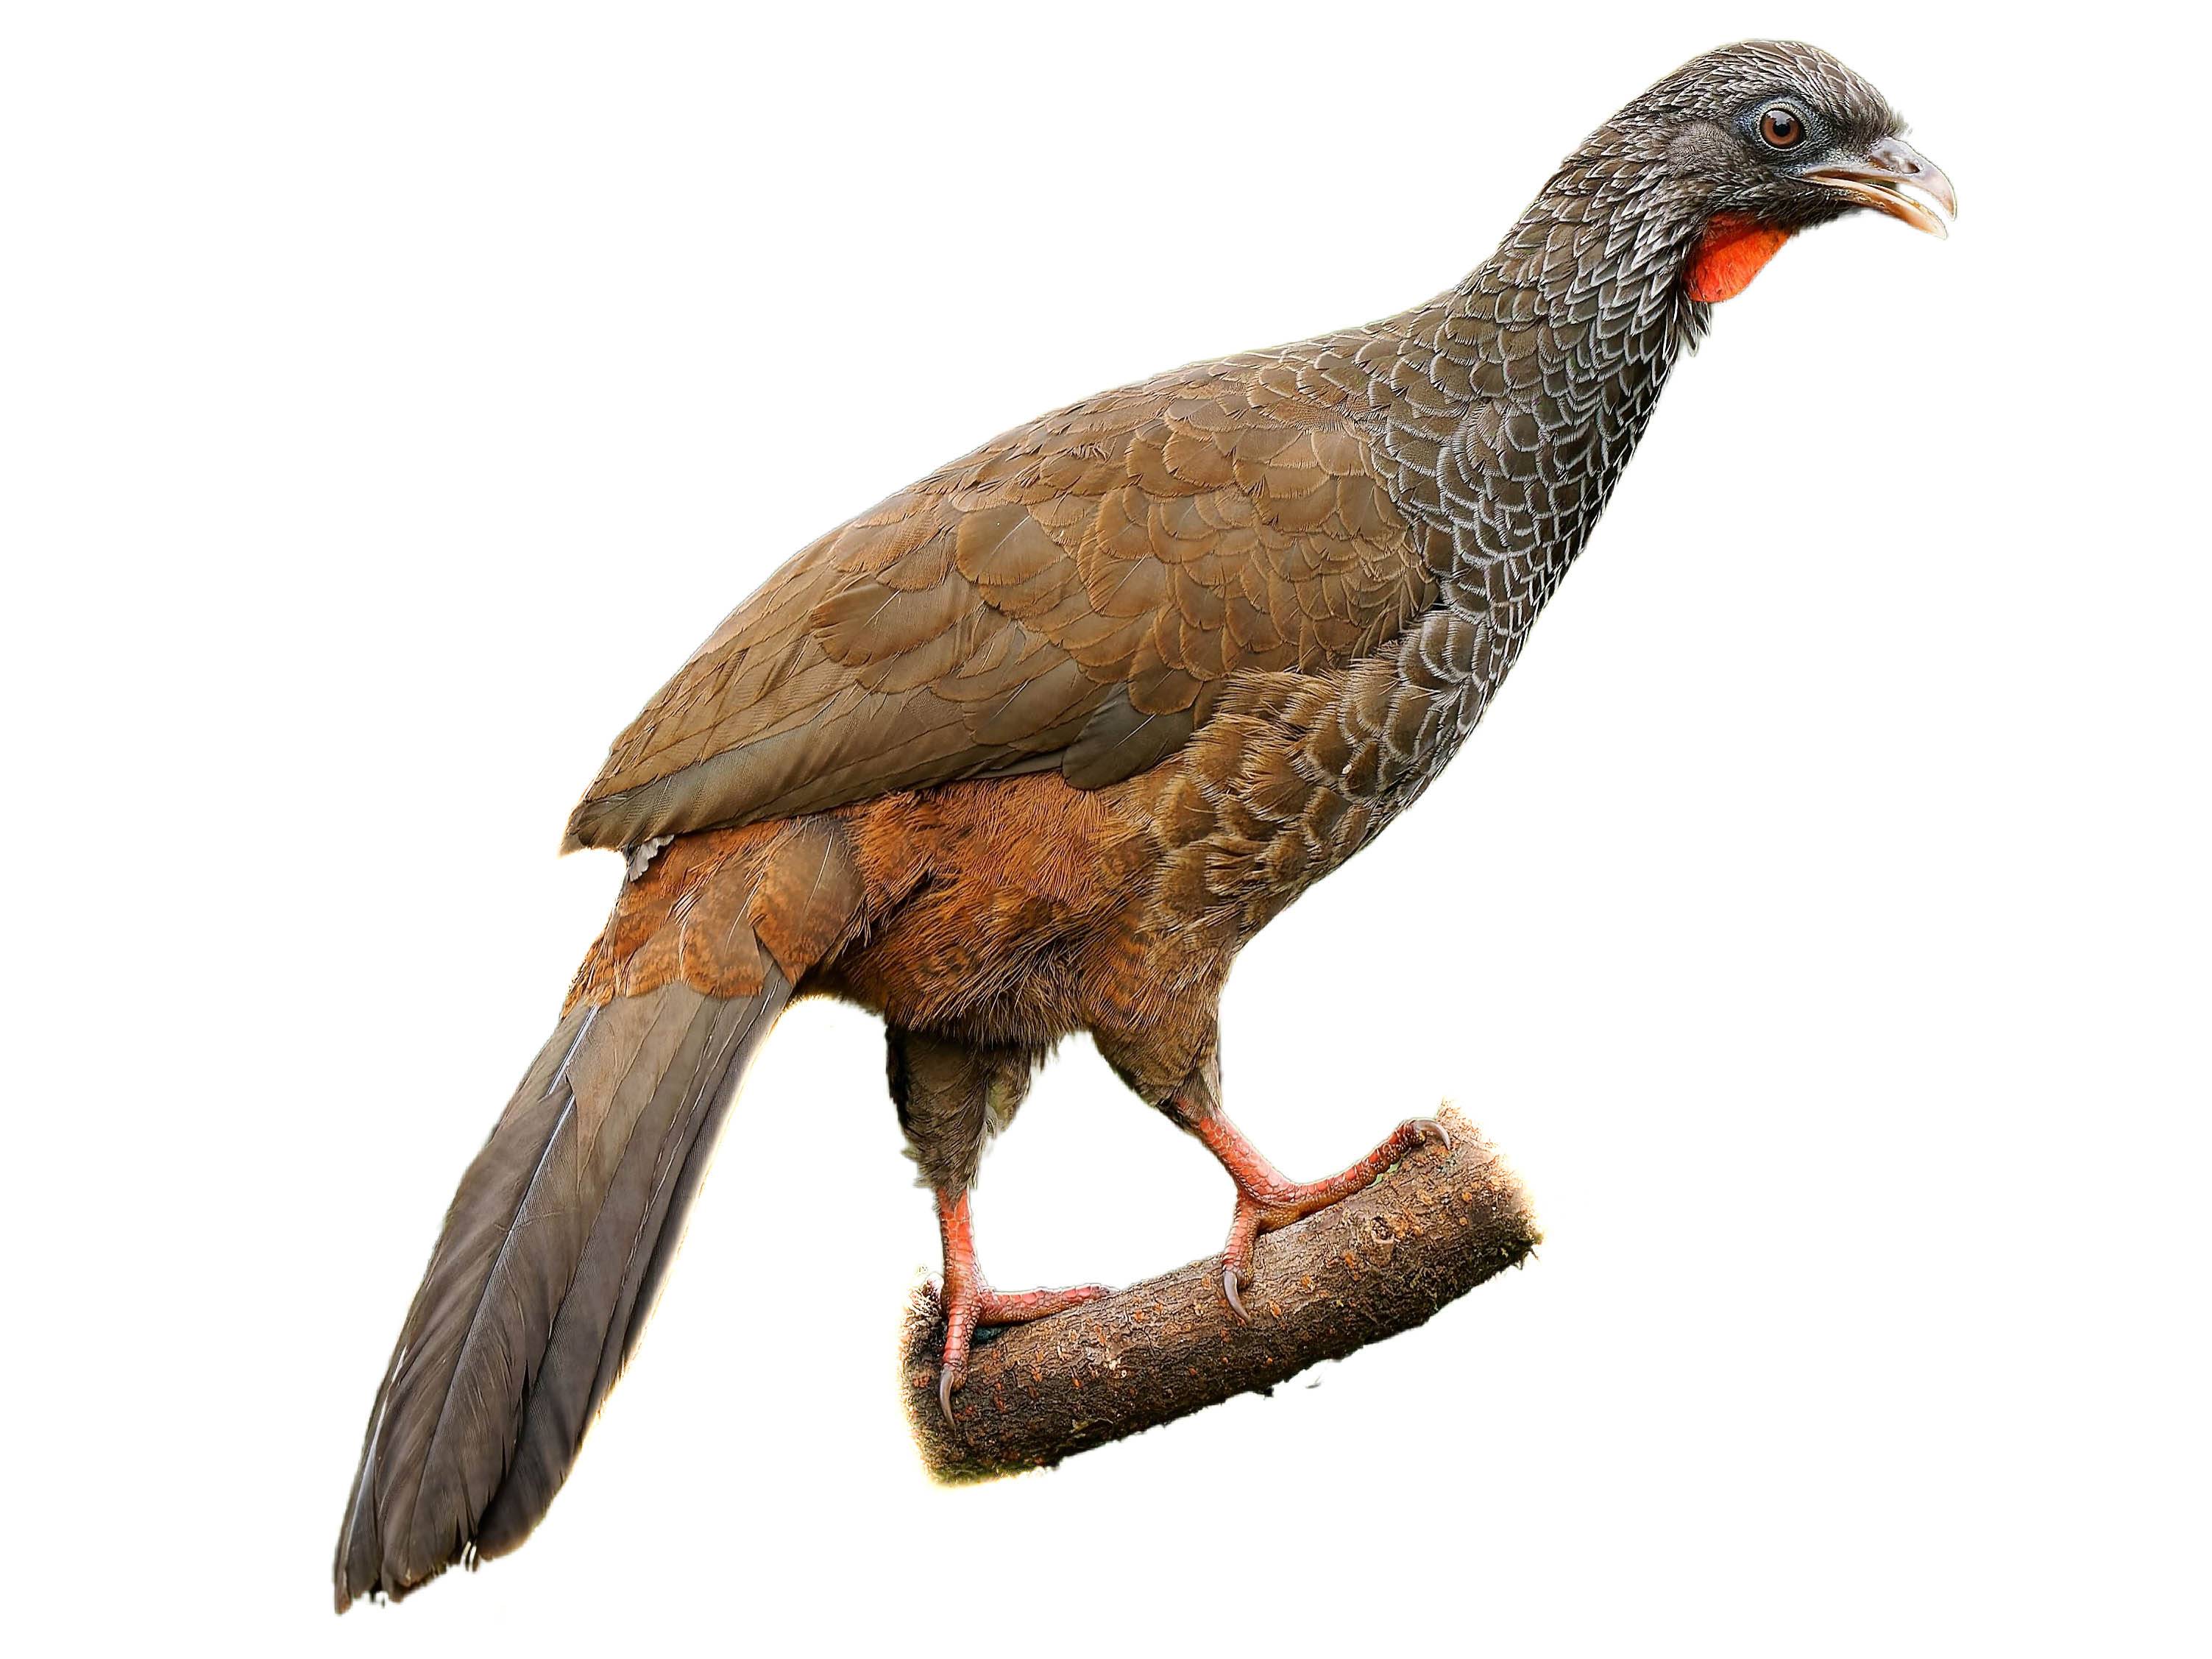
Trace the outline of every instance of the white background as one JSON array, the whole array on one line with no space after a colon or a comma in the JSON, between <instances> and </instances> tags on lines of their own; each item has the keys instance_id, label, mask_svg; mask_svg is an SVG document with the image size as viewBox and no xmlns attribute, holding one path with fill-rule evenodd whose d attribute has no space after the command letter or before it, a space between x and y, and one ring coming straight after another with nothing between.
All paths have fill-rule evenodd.
<instances>
[{"instance_id":1,"label":"white background","mask_svg":"<svg viewBox=\"0 0 2212 1659\"><path fill-rule=\"evenodd\" d=\"M276 1654L623 1651L1746 1653L2178 1652L2206 1640L2206 544L2197 201L2202 40L2111 5L2063 39L1930 6L1210 6L907 9L20 6L0 38L0 368L9 845L5 1626L34 1652L141 1641ZM552 858L561 822L614 733L726 609L797 544L991 433L1103 385L1400 309L1478 264L1560 155L1617 106L1697 50L1749 33L1798 33L1836 50L1903 106L1966 204L1948 246L1863 218L1790 246L1684 367L1610 514L1483 730L1417 812L1275 925L1238 966L1225 1008L1231 1110L1285 1169L1317 1176L1447 1095L1481 1121L1529 1181L1549 1234L1540 1259L1411 1336L1042 1477L948 1493L920 1474L893 1398L895 1322L936 1237L893 1126L873 1022L826 1005L793 1012L750 1080L650 1339L545 1527L520 1554L393 1607L330 1616L327 1564L367 1407L451 1188L544 1032L617 882L609 857ZM1231 1193L1206 1156L1127 1096L1079 1042L1050 1068L978 1194L982 1259L1000 1285L1133 1279L1216 1249Z\"/></svg>"}]
</instances>

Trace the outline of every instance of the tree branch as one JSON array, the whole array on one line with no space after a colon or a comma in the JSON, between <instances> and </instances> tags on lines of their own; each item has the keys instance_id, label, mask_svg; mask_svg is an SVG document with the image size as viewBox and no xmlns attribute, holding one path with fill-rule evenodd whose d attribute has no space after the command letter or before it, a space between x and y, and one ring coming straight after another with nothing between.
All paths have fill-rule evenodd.
<instances>
[{"instance_id":1,"label":"tree branch","mask_svg":"<svg viewBox=\"0 0 2212 1659\"><path fill-rule=\"evenodd\" d=\"M905 1407L923 1460L936 1480L960 1483L1044 1466L1253 1390L1265 1391L1309 1367L1419 1325L1449 1302L1526 1257L1541 1240L1527 1194L1498 1153L1463 1117L1445 1109L1455 1146L1423 1146L1365 1190L1258 1242L1244 1301L1250 1322L1239 1322L1224 1298L1218 1255L1045 1320L981 1334L949 1425L939 1411L936 1390L942 1323L935 1286L920 1287L905 1318L901 1376Z\"/></svg>"}]
</instances>

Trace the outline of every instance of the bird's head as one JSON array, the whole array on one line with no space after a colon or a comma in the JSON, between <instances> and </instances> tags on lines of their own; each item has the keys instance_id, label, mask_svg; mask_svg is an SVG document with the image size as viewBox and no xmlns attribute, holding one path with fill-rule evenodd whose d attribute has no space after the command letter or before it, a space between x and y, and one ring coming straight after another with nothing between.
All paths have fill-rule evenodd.
<instances>
[{"instance_id":1,"label":"bird's head","mask_svg":"<svg viewBox=\"0 0 2212 1659\"><path fill-rule=\"evenodd\" d=\"M1796 42L1750 40L1716 50L1692 61L1631 103L1584 147L1583 161L1632 161L1643 185L1664 195L1672 210L1695 230L1684 276L1692 298L1710 301L1733 297L1792 234L1869 208L1942 237L1957 205L1948 176L1905 142L1903 119L1871 84L1820 48Z\"/></svg>"}]
</instances>

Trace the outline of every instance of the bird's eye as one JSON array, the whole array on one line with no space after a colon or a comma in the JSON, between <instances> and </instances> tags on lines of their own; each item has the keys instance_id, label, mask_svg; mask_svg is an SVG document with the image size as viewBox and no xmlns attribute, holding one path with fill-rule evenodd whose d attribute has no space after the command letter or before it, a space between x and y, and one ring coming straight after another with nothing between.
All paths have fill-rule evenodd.
<instances>
[{"instance_id":1,"label":"bird's eye","mask_svg":"<svg viewBox=\"0 0 2212 1659\"><path fill-rule=\"evenodd\" d=\"M1790 149L1802 142L1806 125L1797 112L1786 105L1776 105L1767 109L1763 114L1759 124L1759 135L1766 143L1778 149Z\"/></svg>"}]
</instances>

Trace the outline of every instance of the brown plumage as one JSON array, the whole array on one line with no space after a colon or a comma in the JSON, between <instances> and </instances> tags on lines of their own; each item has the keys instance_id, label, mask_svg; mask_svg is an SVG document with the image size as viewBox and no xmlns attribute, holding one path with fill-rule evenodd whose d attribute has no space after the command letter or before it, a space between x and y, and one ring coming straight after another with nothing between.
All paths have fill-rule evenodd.
<instances>
[{"instance_id":1,"label":"brown plumage","mask_svg":"<svg viewBox=\"0 0 2212 1659\"><path fill-rule=\"evenodd\" d=\"M1268 920L1414 801L1471 730L1597 518L1680 352L1790 234L1868 204L1933 227L1949 185L1900 142L1897 117L1867 84L1814 47L1753 42L1700 58L1631 104L1569 158L1488 263L1437 300L1368 327L1186 368L1075 404L990 442L805 548L726 621L622 736L569 823L567 845L623 850L629 876L549 1042L464 1182L380 1395L338 1550L337 1599L408 1591L456 1559L513 1548L545 1509L635 1339L742 1064L792 995L836 994L880 1013L889 1028L890 1092L945 1233L948 1310L942 1397L950 1412L975 1325L1036 1316L1093 1291L999 1296L975 1268L967 1192L988 1138L1012 1116L1050 1045L1083 1031L1144 1101L1170 1112L1228 1166L1240 1193L1224 1290L1233 1304L1254 1236L1341 1196L1428 1132L1412 1123L1340 1178L1301 1186L1268 1167L1220 1113L1217 1001L1235 954Z\"/></svg>"}]
</instances>

